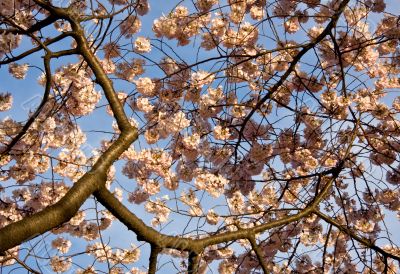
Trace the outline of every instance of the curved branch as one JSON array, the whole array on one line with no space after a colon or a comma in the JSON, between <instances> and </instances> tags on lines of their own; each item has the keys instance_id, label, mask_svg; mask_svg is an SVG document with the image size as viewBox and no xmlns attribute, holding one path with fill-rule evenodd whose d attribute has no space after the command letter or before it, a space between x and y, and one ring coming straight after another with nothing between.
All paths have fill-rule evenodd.
<instances>
[{"instance_id":1,"label":"curved branch","mask_svg":"<svg viewBox=\"0 0 400 274\"><path fill-rule=\"evenodd\" d=\"M38 46L34 48L33 48L22 53L16 56L9 58L4 59L6 60L0 61L0 66L3 65L11 63L22 59L26 57L43 49L43 47L42 46ZM43 42L43 45L48 46L56 42L60 41L65 38L71 35L70 34L66 32L61 34L60 35L48 40Z\"/></svg>"},{"instance_id":2,"label":"curved branch","mask_svg":"<svg viewBox=\"0 0 400 274\"><path fill-rule=\"evenodd\" d=\"M0 158L8 154L17 142L21 140L21 138L22 138L39 115L46 103L48 99L50 94L51 84L51 69L50 67L51 53L49 52L48 51L44 57L44 64L46 79L45 87L45 91L42 100L40 104L36 110L30 117L18 134L17 134L0 154Z\"/></svg>"},{"instance_id":3,"label":"curved branch","mask_svg":"<svg viewBox=\"0 0 400 274\"><path fill-rule=\"evenodd\" d=\"M103 90L121 132L135 130L133 126L130 123L125 113L122 105L118 98L114 89L112 81L107 76L102 66L90 47L85 35L84 29L82 28L73 12L67 8L60 8L52 6L51 3L43 0L34 0L34 2L51 13L54 16L67 20L71 25L72 30L71 35L75 38L77 45L77 49L92 70L96 78L97 83L101 86Z\"/></svg>"},{"instance_id":4,"label":"curved branch","mask_svg":"<svg viewBox=\"0 0 400 274\"><path fill-rule=\"evenodd\" d=\"M4 29L0 29L0 34L10 34L8 33L17 34L30 34L36 31L40 30L53 23L57 21L58 18L50 14L49 16L41 21L38 22L27 29L26 30L21 28Z\"/></svg>"},{"instance_id":5,"label":"curved branch","mask_svg":"<svg viewBox=\"0 0 400 274\"><path fill-rule=\"evenodd\" d=\"M255 234L263 232L269 229L285 225L299 220L313 213L318 205L327 195L334 181L338 176L343 167L343 160L335 169L330 180L323 188L316 198L306 207L297 214L287 216L281 219L272 221L264 224L258 225L250 229L240 229L236 231L232 231L210 236L200 239L192 239L166 235L161 233L147 225L123 204L107 189L104 186L97 190L94 194L98 201L116 217L120 221L136 234L139 241L144 241L162 248L173 248L179 250L192 252L200 254L203 249L208 246L240 239L247 239L254 236Z\"/></svg>"},{"instance_id":6,"label":"curved branch","mask_svg":"<svg viewBox=\"0 0 400 274\"><path fill-rule=\"evenodd\" d=\"M94 194L98 201L126 226L136 234L139 241L144 241L162 248L172 248L183 251L187 251L199 254L208 246L240 239L248 239L255 236L257 233L261 233L267 230L294 222L308 216L316 211L319 205L328 195L333 183L338 177L344 167L345 162L349 155L354 141L356 137L357 129L361 120L359 118L353 129L351 137L350 144L347 148L344 157L332 171L329 181L325 184L321 190L308 205L297 214L286 216L283 218L259 225L249 229L240 229L206 237L199 239L193 239L174 236L170 236L163 234L148 226L124 205L108 190L104 186L97 190Z\"/></svg>"},{"instance_id":7,"label":"curved branch","mask_svg":"<svg viewBox=\"0 0 400 274\"><path fill-rule=\"evenodd\" d=\"M20 131L11 141L1 153L0 157L7 155L18 142L22 139L41 112L47 102L49 98L51 86L51 74L50 61L53 56L57 58L63 56L71 55L77 53L75 49L71 49L53 53L49 52L44 56L44 64L46 79L45 87L45 91L42 99L40 104L34 113L30 116L28 120Z\"/></svg>"},{"instance_id":8,"label":"curved branch","mask_svg":"<svg viewBox=\"0 0 400 274\"><path fill-rule=\"evenodd\" d=\"M1 253L53 228L60 225L73 217L90 195L105 184L107 171L114 161L137 139L138 135L137 129L130 125L129 121L125 114L122 106L118 99L114 90L110 79L108 78L96 57L91 51L82 29L79 24L75 22L67 9L58 8L54 7L48 2L40 0L35 0L35 2L50 12L55 17L68 20L71 24L74 31L73 35L78 45L77 49L91 68L104 92L117 121L119 127L122 133L118 138L102 155L96 162L90 171L84 174L58 202L35 214L17 222L8 225L0 229L0 253ZM46 85L46 92L49 92L51 84L49 76L51 72L49 67L45 67L48 78ZM50 58L50 51L42 44L43 48L47 50L47 58Z\"/></svg>"},{"instance_id":9,"label":"curved branch","mask_svg":"<svg viewBox=\"0 0 400 274\"><path fill-rule=\"evenodd\" d=\"M193 252L199 255L205 247L216 244L242 239L247 239L257 234L273 228L281 226L297 221L314 213L316 209L323 199L325 199L329 192L333 183L337 178L344 167L345 162L350 153L352 145L356 136L357 129L360 120L357 120L351 139L350 144L347 148L343 159L332 171L330 180L326 183L318 194L306 207L296 214L287 216L278 220L271 221L267 223L255 226L250 229L241 229L210 236L200 239L194 239L165 235L148 226L115 197L110 191L103 186L97 190L94 194L98 201L126 226L136 234L139 241L145 241L153 245L159 246L161 248L173 248L179 250Z\"/></svg>"},{"instance_id":10,"label":"curved branch","mask_svg":"<svg viewBox=\"0 0 400 274\"><path fill-rule=\"evenodd\" d=\"M122 133L125 130L132 130L133 128L128 119L124 111L123 107L116 94L113 85L112 81L108 78L103 68L97 58L89 47L83 31L79 24L73 21L70 21L74 32L74 36L76 40L77 44L77 48L93 72L96 77L96 81L102 88L116 120L119 128Z\"/></svg>"},{"instance_id":11,"label":"curved branch","mask_svg":"<svg viewBox=\"0 0 400 274\"><path fill-rule=\"evenodd\" d=\"M318 195L303 209L299 213L287 216L283 218L259 225L253 227L249 229L239 229L236 231L227 232L201 239L197 240L200 244L200 245L204 247L225 242L233 241L239 239L250 238L256 234L261 233L267 230L285 225L299 220L312 214L321 202L328 194L330 190L333 183L339 175L343 168L344 164L344 160L339 163L339 164L335 169L330 180L326 184Z\"/></svg>"},{"instance_id":12,"label":"curved branch","mask_svg":"<svg viewBox=\"0 0 400 274\"><path fill-rule=\"evenodd\" d=\"M61 199L56 203L33 215L16 222L8 225L0 229L0 253L1 253L45 232L66 222L74 216L81 206L93 192L105 184L107 171L113 162L130 146L133 141L137 139L137 131L131 131L126 133L122 133L119 137L103 154L96 162L91 170L81 177Z\"/></svg>"},{"instance_id":13,"label":"curved branch","mask_svg":"<svg viewBox=\"0 0 400 274\"><path fill-rule=\"evenodd\" d=\"M183 251L197 251L199 254L202 248L196 244L195 240L187 238L180 238L182 237L164 235L151 227L146 225L144 222L133 213L123 204L107 189L103 186L94 193L94 195L100 203L125 225L136 234L139 241L144 241L161 248L172 248Z\"/></svg>"}]
</instances>

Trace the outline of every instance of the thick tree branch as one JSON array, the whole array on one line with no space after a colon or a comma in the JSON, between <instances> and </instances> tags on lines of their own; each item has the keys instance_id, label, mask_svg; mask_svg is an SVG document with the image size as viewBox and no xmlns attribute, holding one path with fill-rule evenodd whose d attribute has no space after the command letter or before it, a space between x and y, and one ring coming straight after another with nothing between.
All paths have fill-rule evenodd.
<instances>
[{"instance_id":1,"label":"thick tree branch","mask_svg":"<svg viewBox=\"0 0 400 274\"><path fill-rule=\"evenodd\" d=\"M84 32L81 27L77 24L71 22L73 29L75 33L74 37L75 37L78 45L78 49L96 76L96 80L102 88L107 99L113 112L115 118L117 122L119 128L122 133L125 130L133 130L133 126L129 122L122 105L117 96L113 87L112 81L108 78L103 69L97 58L91 50L85 37Z\"/></svg>"},{"instance_id":2,"label":"thick tree branch","mask_svg":"<svg viewBox=\"0 0 400 274\"><path fill-rule=\"evenodd\" d=\"M103 89L113 111L120 129L122 133L118 138L102 155L96 162L91 170L78 180L61 200L44 210L22 220L8 225L0 229L0 251L1 253L51 229L62 224L74 216L81 206L92 193L105 184L107 171L112 164L137 138L137 129L131 126L117 97L110 80L105 73L97 59L90 49L88 43L80 26L71 17L67 10L54 7L48 2L40 0L35 0L36 3L45 8L55 17L69 20L75 33L74 36L77 41L79 51L95 74L97 80ZM50 91L50 84L48 79L46 86L46 91ZM48 67L46 73L50 73ZM47 75L49 80L52 78Z\"/></svg>"},{"instance_id":3,"label":"thick tree branch","mask_svg":"<svg viewBox=\"0 0 400 274\"><path fill-rule=\"evenodd\" d=\"M139 241L144 241L161 248L172 248L184 251L192 251L194 250L199 252L202 250L200 246L198 246L194 240L186 238L165 235L148 226L115 197L109 190L104 187L102 187L94 193L94 195L102 205L106 207L109 211L131 230L136 234Z\"/></svg>"},{"instance_id":4,"label":"thick tree branch","mask_svg":"<svg viewBox=\"0 0 400 274\"><path fill-rule=\"evenodd\" d=\"M47 10L55 16L67 20L71 24L72 30L71 34L75 39L77 43L77 49L92 70L96 78L97 83L101 86L113 112L119 128L121 132L126 130L130 131L135 129L130 123L125 113L122 105L118 98L114 89L112 81L107 76L102 66L95 55L92 51L86 38L84 29L80 26L79 21L69 9L58 8L53 6L48 2L41 0L34 0L35 3Z\"/></svg>"},{"instance_id":5,"label":"thick tree branch","mask_svg":"<svg viewBox=\"0 0 400 274\"><path fill-rule=\"evenodd\" d=\"M315 212L323 199L325 199L331 189L333 183L337 178L344 167L344 163L349 155L356 136L359 120L357 122L353 129L351 137L350 144L347 148L344 156L337 166L333 169L329 180L315 198L303 209L297 214L286 216L284 218L255 226L249 229L237 229L239 230L209 236L201 239L192 239L165 235L148 226L139 218L126 207L108 190L104 186L97 190L94 194L97 199L101 203L118 219L137 235L138 240L147 242L162 248L173 248L179 250L192 252L199 254L208 246L240 239L248 239L267 230L294 222L306 217Z\"/></svg>"},{"instance_id":6,"label":"thick tree branch","mask_svg":"<svg viewBox=\"0 0 400 274\"><path fill-rule=\"evenodd\" d=\"M237 229L239 230L209 236L201 239L192 239L165 235L148 226L139 218L126 207L108 190L104 186L97 190L94 194L97 199L101 203L118 219L137 235L138 240L147 242L154 245L164 248L172 248L183 251L193 252L199 254L205 247L216 244L242 239L247 239L257 234L273 228L285 225L299 220L312 214L321 201L326 197L329 192L334 181L338 176L343 167L343 160L337 167L329 181L323 188L316 198L306 207L296 214L287 216L281 219L268 222L264 224L258 225L250 229Z\"/></svg>"},{"instance_id":7,"label":"thick tree branch","mask_svg":"<svg viewBox=\"0 0 400 274\"><path fill-rule=\"evenodd\" d=\"M266 263L263 256L262 252L257 244L256 240L254 236L252 236L247 239L249 240L252 247L257 257L259 263L264 273L268 273L268 271Z\"/></svg>"},{"instance_id":8,"label":"thick tree branch","mask_svg":"<svg viewBox=\"0 0 400 274\"><path fill-rule=\"evenodd\" d=\"M149 267L148 272L149 274L153 274L156 273L157 269L157 261L158 255L161 251L162 249L157 246L153 245L151 245L151 253L149 259Z\"/></svg>"},{"instance_id":9,"label":"thick tree branch","mask_svg":"<svg viewBox=\"0 0 400 274\"><path fill-rule=\"evenodd\" d=\"M114 161L130 146L133 141L137 139L137 131L131 131L126 133L122 133L119 137L103 154L96 162L91 170L81 177L71 188L58 202L31 216L25 218L17 222L8 225L0 229L0 252L3 252L45 232L66 222L76 214L80 207L92 193L105 184L107 171Z\"/></svg>"},{"instance_id":10,"label":"thick tree branch","mask_svg":"<svg viewBox=\"0 0 400 274\"><path fill-rule=\"evenodd\" d=\"M195 252L191 252L189 253L188 266L188 274L194 274L198 272L201 258L200 254L199 254Z\"/></svg>"},{"instance_id":11,"label":"thick tree branch","mask_svg":"<svg viewBox=\"0 0 400 274\"><path fill-rule=\"evenodd\" d=\"M199 151L204 147L199 145L197 149L199 152L195 163L183 163L186 158L191 158L185 153L190 149L182 145L182 153L179 150L182 143L180 138L171 137L171 142L165 148L167 154L171 152L172 166L169 165L161 171L169 172L178 162L180 166L182 161L182 169L198 165L198 172L188 179L179 171L175 178L179 181L196 181L195 187L200 191L212 192L197 182L201 170L226 177L226 184L212 190L227 190L230 193L240 188L242 195L247 196L240 185L237 189L235 184L238 182L238 176L231 176L232 172L239 172L247 167L246 165L255 163L249 169L258 170L250 172L243 177L244 182L259 183L261 180L255 180L253 176L258 176L267 166L272 174L271 178L265 178L264 183L271 183L272 191L277 191L275 199L278 198L276 203L268 209L263 209L267 204L273 204L268 201L260 201L260 208L256 204L260 200L254 199L249 194L248 199L241 199L236 202L244 205L243 209L228 215L221 215L220 218L230 217L239 222L236 225L236 230L225 229L226 227L219 227L217 231L200 232L202 227L197 227L197 236L185 236L186 233L177 236L166 235L148 225L140 218L128 209L129 208L120 201L106 187L107 172L114 161L118 159L138 137L137 129L131 125L129 118L124 111L124 104L119 100L112 79L105 72L103 65L95 54L109 36L110 44L105 45L103 50L106 55L112 50L108 46L122 46L116 51L116 56L126 51L127 54L134 54L135 51L140 54L135 41L134 49L126 49L126 45L122 45L123 36L112 41L117 36L119 26L121 35L125 33L124 29L129 29L131 27L123 24L130 21L126 21L116 26L115 30L110 30L112 27L112 13L105 12L92 6L92 14L103 14L98 16L96 15L88 16L83 15L90 9L85 7L77 12L76 7L60 8L52 5L50 0L32 0L40 6L39 10L51 15L42 21L36 20L38 26L32 26L30 31L40 30L44 26L60 19L68 21L71 25L72 31L58 36L52 40L41 42L42 37L39 39L28 33L28 30L19 30L14 20L10 20L5 31L19 35L21 32L37 40L40 46L29 50L13 58L13 52L2 53L7 56L0 62L0 66L19 60L43 49L46 55L44 56L44 70L46 75L45 92L42 101L38 108L0 154L0 160L5 154L14 154L13 146L23 139L29 128L41 112L49 97L50 90L52 86L52 79L50 64L52 58L76 53L81 57L81 67L85 70L89 67L92 73L91 78L101 87L112 111L121 133L120 136L104 151L90 170L83 175L59 201L41 211L0 229L0 255L4 255L7 250L70 220L92 194L99 202L130 230L136 234L138 240L151 244L151 252L149 257L148 273L156 273L158 256L163 249L169 248L189 253L187 273L199 273L201 257L206 248L224 243L228 246L233 242L246 238L250 242L252 250L249 251L254 260L253 250L259 263L252 264L248 267L260 271L260 267L264 273L269 273L269 262L264 258L268 252L261 247L262 238L258 238L258 234L264 233L261 237L266 237L265 232L272 229L285 229L291 225L296 225L300 232L303 225L307 228L310 225L305 223L304 218L311 216L319 217L315 220L318 224L326 222L327 232L320 265L315 264L317 270L339 271L341 266L338 266L335 255L332 264L329 262L331 254L328 253L333 226L338 231L349 236L352 246L344 248L359 257L359 260L353 260L353 254L345 259L358 268L359 264L365 264L363 254L359 250L368 249L372 257L369 257L372 269L372 263L375 263L385 274L390 266L389 258L400 261L400 256L395 251L386 250L378 246L375 239L364 237L367 234L356 232L350 221L343 224L321 209L325 204L333 207L341 207L341 203L329 196L337 191L341 200L347 200L341 196L341 181L349 180L347 176L340 176L342 173L353 175L354 185L359 178L361 180L362 173L355 175L357 169L361 172L361 166L356 159L362 159L370 152L371 166L385 161L386 159L395 161L397 157L391 156L389 149L395 149L391 142L395 143L397 136L397 123L385 125L385 114L392 118L394 114L385 108L367 109L357 101L359 97L368 97L368 91L358 91L358 86L350 84L348 87L345 80L354 76L343 69L350 65L358 69L358 65L363 66L368 62L350 63L350 54L355 54L358 59L359 52L350 53L363 48L355 45L346 46L346 43L353 43L348 35L352 25L346 13L347 33L341 31L336 39L336 31L343 26L335 27L341 15L351 0L336 0L335 5L329 7L332 15L329 22L327 18L323 28L316 30L319 34L315 36L311 34L315 31L308 32L305 28L304 33L309 33L314 38L307 40L307 43L297 44L286 48L279 42L280 39L277 34L274 36L279 43L274 50L259 50L263 46L257 46L246 52L257 52L257 54L235 55L239 51L221 40L221 48L227 48L226 54L198 61L196 63L185 66L171 62L171 68L164 68L166 76L160 81L166 85L157 87L161 91L159 94L150 94L140 90L137 84L138 93L132 92L129 96L134 100L132 102L139 102L139 98L148 99L154 110L150 112L142 110L139 103L130 106L134 112L137 109L144 113L145 127L155 129L155 133L165 131L165 136L162 133L160 139L167 139L168 130L165 130L160 120L165 118L160 116L153 119L157 111L163 111L168 107L165 113L173 115L177 111L169 105L179 106L181 100L192 101L192 106L180 109L189 119L197 119L197 113L202 120L211 125L206 127L194 120L196 125L191 120L189 126L186 126L188 132L202 132L199 143L203 140L210 144L210 150L213 154ZM215 109L215 115L203 114L203 96L205 90L191 68L214 60L216 63L222 63L221 67L210 73L207 72L209 78L214 75L218 79L221 74L237 66L239 82L247 82L252 91L241 97L238 89L243 87L235 86L235 90L232 90L231 85L236 85L235 81L231 83L229 73L221 77L226 82L222 94L227 96L217 96L227 98L216 101L218 106L211 105L207 107ZM257 98L258 102L254 102L253 84L257 85L266 78L264 73L252 73L252 71L258 72L260 67L266 68L267 59L259 60L257 57L279 51L283 54L276 59L279 65L276 70L281 72L274 73L271 79L264 82L264 89L268 89ZM238 136L233 135L225 140L224 147L228 145L229 150L234 149L234 154L226 155L227 163L220 164L218 149L223 147L222 141L224 138L219 138L215 127L214 137L208 138L208 133L212 136L212 125L228 126L238 129ZM125 70L124 66L129 64L130 55L121 56L123 59L104 60L109 62L109 69L115 68L115 77L121 80L126 78L121 74L142 75L136 72L142 69L135 68L135 73ZM312 79L316 79L307 84L303 82L298 72L299 66L313 49L317 60L312 69L308 62L304 62L304 67L309 67ZM260 119L252 117L264 107L265 104L274 100L278 105L286 108L282 119L279 117L281 113L277 111L272 122L269 119L267 112L263 112ZM76 48L52 53L46 46L70 35L76 43ZM105 32L102 20L96 30L100 29L93 42L88 38L89 34L84 31L88 23L81 23L93 19L105 20L111 18ZM258 150L255 143L272 147L271 156L266 159L253 154L253 150ZM253 121L263 127L266 126L265 132L254 134L248 138L246 124ZM291 22L283 18L287 34L294 31L305 24L299 15L298 22ZM288 267L293 265L292 260L302 253L297 250L302 241L297 241L293 251L285 255ZM360 124L364 123L360 120L371 113L371 120L365 124L371 124L371 128L379 128L379 126L372 126L382 122L382 133L378 129L364 131ZM309 96L323 108L316 111L311 110L311 107L306 108L312 112L304 114L303 105L309 106L306 100ZM346 106L346 103L353 119L349 119L347 109L340 113L340 118L334 109L332 111L324 105L332 104L333 105ZM229 31L236 31L236 25L231 27L229 19L221 14L224 24L227 23L224 33L216 36L229 37ZM291 117L296 118L292 126L288 127L294 134L288 136L279 122L288 120ZM186 97L185 89L193 84L193 87L199 88L196 90L201 99ZM178 203L186 204L183 198L176 197L176 209L170 209L177 214L187 216L192 215L178 208ZM371 98L368 98L371 106L375 103L378 104L382 90L372 92ZM275 169L276 162L272 162L273 157L282 157L280 162L285 164L280 171ZM161 172L153 172L153 168L142 172L147 178L153 177L152 173L163 178ZM239 223L244 220L242 218L250 218L253 226L242 228ZM368 199L362 197L358 191L358 186L354 186L355 196L359 199L359 205ZM131 176L126 172L130 168L124 169L125 176L137 178L136 166L128 171L134 175ZM273 98L283 85L288 85L288 90L285 90L281 97ZM268 14L269 23L274 32L275 28L273 25L281 16L275 16L271 19ZM170 39L162 29L159 31L155 28L156 35ZM386 62L383 68L380 64L378 70L382 68L383 73L393 68ZM387 138L382 141L378 140L382 136L385 135L386 127L395 133L389 133ZM243 107L243 114L236 115L233 106ZM383 160L374 160L372 153L374 150L382 156ZM375 148L374 144L364 145L364 137L368 143L370 138L377 139ZM269 54L271 59L271 70L275 68L274 63L275 54ZM235 204L228 198L226 208L230 209ZM143 57L163 69L163 63L158 64L150 58ZM376 59L388 57L379 50ZM131 19L135 8L129 9L125 7ZM287 167L293 166L293 177L288 179L285 176L292 176ZM313 15L300 15L312 18L312 16L321 16L316 9ZM183 136L183 130L180 128L172 133ZM169 16L162 19L180 20L172 17L175 16L172 12ZM151 189L142 187L150 196L156 192L151 192ZM289 146L293 148L290 152L279 149ZM285 52L285 49L296 48L295 53ZM242 67L239 64L247 65L246 62L252 63L250 68ZM369 179L363 178L369 192ZM191 218L204 218L202 214L197 214ZM319 234L315 236L323 236L323 231L311 231ZM200 32L207 28L208 23L201 26ZM239 42L232 42L239 49L242 47ZM373 255L383 262L373 262ZM340 47L346 48L349 54L344 55L345 51L341 51ZM398 178L387 178L387 182L398 180ZM293 271L299 271L301 265L296 265ZM183 77L171 77L182 72ZM357 112L354 112L351 107L357 105ZM231 58L240 59L229 64ZM240 76L242 72L247 73L249 77ZM333 50L331 45L326 45L325 42L333 42ZM285 158L283 153L294 153ZM130 34L135 33L136 27L129 31ZM248 145L243 145L243 139L247 139ZM17 261L28 270L23 261ZM213 87L216 83L211 81L208 85ZM275 104L272 104L270 110L272 114ZM386 202L382 200L379 206L384 206ZM182 79L182 85L174 83ZM18 178L10 171L10 177ZM275 246L271 251L281 250ZM285 62L285 71L280 64ZM334 53L340 61L336 63ZM239 35L242 27L237 26ZM319 87L326 83L326 89ZM347 125L352 124L353 129L349 129ZM258 213L265 213L258 219ZM184 35L177 40L181 43ZM34 151L33 155L43 155ZM258 191L258 186L250 190ZM378 190L375 196L382 195ZM311 246L308 252L314 253ZM337 66L340 66L340 73L337 71ZM147 143L151 143L146 134ZM10 140L10 136L5 137L5 140ZM290 239L294 234L287 234ZM221 112L227 113L223 118ZM338 83L341 83L342 94ZM343 187L346 191L352 188ZM171 56L180 58L178 54ZM274 262L281 263L278 258ZM169 58L168 51L164 53ZM298 80L303 86L298 86ZM287 197L289 191L292 197ZM247 210L252 207L255 211ZM237 267L242 269L244 264ZM208 42L205 35L204 42ZM218 52L220 46L216 44ZM143 186L139 180L139 187ZM319 56L319 52L322 52L322 57ZM268 36L265 32L261 35ZM303 119L306 114L308 119ZM291 23L295 23L292 29ZM170 50L175 53L173 47ZM172 93L164 96L164 93ZM356 143L356 137L360 142ZM280 212L275 215L272 212ZM255 36L258 39L259 33ZM162 44L165 41L160 39ZM284 56L286 59L279 59ZM186 61L179 61L186 64ZM168 74L167 71L174 71ZM399 109L393 106L392 109ZM153 124L160 123L153 127ZM383 178L379 183L384 182ZM214 23L210 23L212 28ZM9 48L14 50L14 46ZM348 263L343 260L343 264ZM109 270L113 268L109 265ZM226 224L230 223L227 219ZM245 248L246 253L249 249ZM161 52L164 52L160 46ZM234 162L231 161L234 156Z\"/></svg>"}]
</instances>

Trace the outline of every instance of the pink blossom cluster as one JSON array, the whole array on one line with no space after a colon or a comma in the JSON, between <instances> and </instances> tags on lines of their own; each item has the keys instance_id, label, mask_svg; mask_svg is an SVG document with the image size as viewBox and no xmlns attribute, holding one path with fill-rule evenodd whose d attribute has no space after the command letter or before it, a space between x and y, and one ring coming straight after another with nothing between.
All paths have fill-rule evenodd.
<instances>
[{"instance_id":1,"label":"pink blossom cluster","mask_svg":"<svg viewBox=\"0 0 400 274\"><path fill-rule=\"evenodd\" d=\"M100 93L95 90L95 86L92 80L89 76L89 73L81 69L78 69L78 65L69 65L65 66L56 73L54 75L52 80L59 96L67 96L66 107L71 114L76 115L86 115L92 112L101 97Z\"/></svg>"},{"instance_id":2,"label":"pink blossom cluster","mask_svg":"<svg viewBox=\"0 0 400 274\"><path fill-rule=\"evenodd\" d=\"M400 216L400 158L400 97L396 93L400 87L399 19L389 11L389 1L379 0L351 1L342 7L344 1L296 0L269 1L261 0L201 0L181 2L155 20L149 33L142 17L149 11L148 1L109 0L106 4L87 1L68 1L70 19L59 18L53 22L44 2L39 6L32 2L16 0L13 7L9 2L0 3L0 62L6 63L5 72L20 82L27 81L44 66L29 61L22 54L51 56L51 75L44 74L38 79L42 89L50 87L49 94L39 108L33 106L23 118L16 119L20 97L16 91L0 93L0 111L7 111L0 121L0 161L0 228L43 210L61 199L69 190L108 150L121 152L116 161L103 175L104 183L118 202L136 208L133 212L164 234L168 225L187 222L178 237L218 239L221 232L235 239L205 247L200 254L199 269L204 273L214 266L221 273L247 273L261 271L276 273L397 273L399 268L390 258L400 253L395 241L390 238L390 227L385 225L389 216ZM89 198L71 220L51 230L51 246L57 254L48 260L54 272L69 272L75 264L73 241L89 241L85 252L94 258L94 264L75 271L79 273L96 273L107 264L109 273L144 273L131 265L140 259L140 247L118 248L104 242L103 232L111 227L116 217L100 205L101 201ZM127 135L123 123L137 129L138 139L122 152L115 148ZM188 256L186 250L163 249L162 254L174 256L173 263ZM21 263L8 255L0 258L3 265ZM270 229L253 230L285 219L290 220ZM24 30L33 26L41 28L28 34ZM31 50L24 47L27 40L33 41ZM183 272L187 271L186 261L179 266ZM65 64L77 56L78 63ZM70 51L57 51L70 45ZM308 214L293 218L305 210ZM382 258L382 251L392 254Z\"/></svg>"}]
</instances>

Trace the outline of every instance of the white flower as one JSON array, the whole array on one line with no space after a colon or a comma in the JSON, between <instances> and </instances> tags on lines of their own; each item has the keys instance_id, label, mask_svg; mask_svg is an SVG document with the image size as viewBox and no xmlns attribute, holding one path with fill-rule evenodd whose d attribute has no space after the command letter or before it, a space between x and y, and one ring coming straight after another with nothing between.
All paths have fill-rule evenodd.
<instances>
[{"instance_id":1,"label":"white flower","mask_svg":"<svg viewBox=\"0 0 400 274\"><path fill-rule=\"evenodd\" d=\"M184 137L183 139L183 143L185 147L191 150L193 150L197 148L199 146L200 142L200 138L199 134L195 133L193 135Z\"/></svg>"},{"instance_id":2,"label":"white flower","mask_svg":"<svg viewBox=\"0 0 400 274\"><path fill-rule=\"evenodd\" d=\"M216 198L220 196L223 193L225 185L229 182L228 181L227 179L220 175L215 175L211 173L205 172L206 173L202 173L196 177L195 181L195 185L198 189L202 190L206 190L212 197Z\"/></svg>"},{"instance_id":3,"label":"white flower","mask_svg":"<svg viewBox=\"0 0 400 274\"><path fill-rule=\"evenodd\" d=\"M216 225L218 223L219 219L219 215L215 213L213 209L210 209L207 214L206 217L207 224L208 223L212 225Z\"/></svg>"},{"instance_id":4,"label":"white flower","mask_svg":"<svg viewBox=\"0 0 400 274\"><path fill-rule=\"evenodd\" d=\"M72 263L72 259L69 257L64 259L57 256L51 258L50 263L51 268L56 272L65 272L71 267Z\"/></svg>"},{"instance_id":5,"label":"white flower","mask_svg":"<svg viewBox=\"0 0 400 274\"><path fill-rule=\"evenodd\" d=\"M154 108L154 106L150 103L148 98L143 97L139 97L138 99L137 97L136 105L138 109L139 110L145 112L143 113L147 113L151 112Z\"/></svg>"},{"instance_id":6,"label":"white flower","mask_svg":"<svg viewBox=\"0 0 400 274\"><path fill-rule=\"evenodd\" d=\"M6 111L10 109L11 109L12 105L13 99L12 95L9 93L4 93L0 94L0 111Z\"/></svg>"},{"instance_id":7,"label":"white flower","mask_svg":"<svg viewBox=\"0 0 400 274\"><path fill-rule=\"evenodd\" d=\"M62 253L67 253L71 246L71 242L70 241L65 239L61 237L58 237L52 241L52 247L58 250Z\"/></svg>"},{"instance_id":8,"label":"white flower","mask_svg":"<svg viewBox=\"0 0 400 274\"><path fill-rule=\"evenodd\" d=\"M147 77L142 77L144 78L140 78L137 80L133 81L136 85L137 91L143 95L148 96L153 96L155 85L151 79Z\"/></svg>"},{"instance_id":9,"label":"white flower","mask_svg":"<svg viewBox=\"0 0 400 274\"><path fill-rule=\"evenodd\" d=\"M205 85L209 84L213 81L215 76L214 75L202 70L196 72L191 75L192 86L196 88L201 88Z\"/></svg>"},{"instance_id":10,"label":"white flower","mask_svg":"<svg viewBox=\"0 0 400 274\"><path fill-rule=\"evenodd\" d=\"M28 69L28 64L24 64L20 65L15 63L11 63L10 65L9 63L9 70L10 74L11 74L17 79L24 79L26 75L26 73Z\"/></svg>"},{"instance_id":11,"label":"white flower","mask_svg":"<svg viewBox=\"0 0 400 274\"><path fill-rule=\"evenodd\" d=\"M140 53L146 53L151 51L151 47L150 40L147 38L143 37L139 37L135 40L134 45L135 52Z\"/></svg>"},{"instance_id":12,"label":"white flower","mask_svg":"<svg viewBox=\"0 0 400 274\"><path fill-rule=\"evenodd\" d=\"M225 140L229 138L231 134L230 133L228 128L223 128L222 126L218 125L214 128L214 131L213 131L215 139L220 140Z\"/></svg>"},{"instance_id":13,"label":"white flower","mask_svg":"<svg viewBox=\"0 0 400 274\"><path fill-rule=\"evenodd\" d=\"M178 111L174 116L172 119L170 126L170 128L169 128L171 132L176 133L189 126L190 125L190 121L186 118L185 114L181 111Z\"/></svg>"}]
</instances>

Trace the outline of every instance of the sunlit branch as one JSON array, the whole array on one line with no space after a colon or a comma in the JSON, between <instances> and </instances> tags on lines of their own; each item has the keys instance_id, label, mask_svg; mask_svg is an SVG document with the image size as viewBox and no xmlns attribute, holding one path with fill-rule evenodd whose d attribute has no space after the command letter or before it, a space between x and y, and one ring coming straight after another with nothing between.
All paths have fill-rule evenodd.
<instances>
[{"instance_id":1,"label":"sunlit branch","mask_svg":"<svg viewBox=\"0 0 400 274\"><path fill-rule=\"evenodd\" d=\"M254 236L252 236L248 238L252 247L252 249L255 253L257 257L259 263L264 273L269 273L268 269L267 268L266 261L265 263L264 257L261 250L257 244L256 240Z\"/></svg>"},{"instance_id":2,"label":"sunlit branch","mask_svg":"<svg viewBox=\"0 0 400 274\"><path fill-rule=\"evenodd\" d=\"M41 211L19 221L10 224L0 229L0 252L3 252L43 233L64 223L74 216L81 206L88 198L92 193L106 183L106 172L114 161L130 146L133 141L137 139L137 135L135 131L131 131L126 133L122 133L119 137L103 154L96 162L90 171L83 175L59 201ZM13 237L8 236L13 234Z\"/></svg>"}]
</instances>

